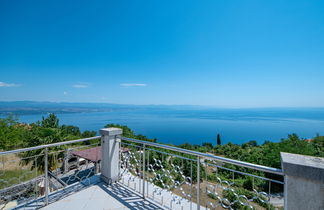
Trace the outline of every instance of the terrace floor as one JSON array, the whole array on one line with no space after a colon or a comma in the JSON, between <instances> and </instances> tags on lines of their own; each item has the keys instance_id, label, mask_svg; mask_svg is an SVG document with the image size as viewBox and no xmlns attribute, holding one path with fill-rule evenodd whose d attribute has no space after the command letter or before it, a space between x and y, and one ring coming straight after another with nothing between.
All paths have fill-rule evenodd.
<instances>
[{"instance_id":1,"label":"terrace floor","mask_svg":"<svg viewBox=\"0 0 324 210\"><path fill-rule=\"evenodd\" d=\"M76 183L61 190L53 192L49 195L49 205L44 207L44 198L18 207L17 209L37 209L42 207L42 209L47 210L93 209L107 210L112 209L197 209L197 204L184 199L179 204L174 198L176 196L169 191L161 189L160 193L155 192L157 187L149 182L146 186L146 199L143 199L142 195L139 193L140 179L131 175L125 176L124 179L132 178L133 182L129 182L125 181L120 183L119 182L111 185L108 185L102 182L99 175L93 175L90 179Z\"/></svg>"},{"instance_id":2,"label":"terrace floor","mask_svg":"<svg viewBox=\"0 0 324 210\"><path fill-rule=\"evenodd\" d=\"M85 209L103 209L107 210L118 209L164 209L159 205L149 201L145 200L138 194L130 190L118 183L110 186L109 186L101 182L91 186L62 199L51 204L43 208L47 210L65 210L76 209L80 210Z\"/></svg>"},{"instance_id":3,"label":"terrace floor","mask_svg":"<svg viewBox=\"0 0 324 210\"><path fill-rule=\"evenodd\" d=\"M44 206L44 197L25 203L21 203L17 206L11 206L15 209L38 209L40 208L46 210L65 210L76 209L80 210L85 209L115 210L120 209L137 209L141 210L148 209L197 209L197 204L186 199L183 199L171 192L158 187L151 183L147 182L145 192L146 199L143 199L141 192L142 192L142 179L126 173L119 182L109 185L101 181L99 173L84 180L77 182L59 190L49 193L49 205ZM276 206L282 206L283 199L279 199L274 196L269 201ZM11 209L8 205L6 209Z\"/></svg>"}]
</instances>

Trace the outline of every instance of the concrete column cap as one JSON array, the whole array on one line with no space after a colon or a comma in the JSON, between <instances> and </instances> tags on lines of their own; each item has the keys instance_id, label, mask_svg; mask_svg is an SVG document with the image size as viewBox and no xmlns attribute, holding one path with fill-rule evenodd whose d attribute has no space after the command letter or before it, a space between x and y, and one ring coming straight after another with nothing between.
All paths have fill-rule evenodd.
<instances>
[{"instance_id":1,"label":"concrete column cap","mask_svg":"<svg viewBox=\"0 0 324 210\"><path fill-rule=\"evenodd\" d=\"M295 154L281 152L282 168L285 175L287 175L304 178L304 179L311 180L324 183L324 158Z\"/></svg>"},{"instance_id":2,"label":"concrete column cap","mask_svg":"<svg viewBox=\"0 0 324 210\"><path fill-rule=\"evenodd\" d=\"M101 131L99 131L101 135L115 136L116 135L122 135L122 129L118 128L111 127L109 128L103 128L99 130Z\"/></svg>"}]
</instances>

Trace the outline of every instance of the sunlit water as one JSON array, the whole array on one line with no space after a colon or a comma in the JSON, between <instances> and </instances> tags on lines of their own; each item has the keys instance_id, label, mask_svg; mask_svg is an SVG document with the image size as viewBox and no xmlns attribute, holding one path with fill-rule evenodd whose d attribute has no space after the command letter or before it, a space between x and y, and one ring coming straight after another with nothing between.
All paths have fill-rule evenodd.
<instances>
[{"instance_id":1,"label":"sunlit water","mask_svg":"<svg viewBox=\"0 0 324 210\"><path fill-rule=\"evenodd\" d=\"M66 124L79 126L82 131L87 130L93 130L97 131L105 125L109 123L116 123L128 126L138 134L142 134L152 138L157 138L159 142L177 144L186 143L199 144L203 142L207 142L216 143L216 134L220 132L222 143L230 142L240 144L252 140L262 143L266 140L277 142L282 138L286 138L288 134L296 133L303 138L309 138L314 137L317 133L324 134L324 109L248 109L226 110L217 109L203 110L150 110L117 111L111 112L81 113L63 114L57 114L60 120L60 124ZM42 115L28 115L18 116L21 122L31 123L41 119Z\"/></svg>"}]
</instances>

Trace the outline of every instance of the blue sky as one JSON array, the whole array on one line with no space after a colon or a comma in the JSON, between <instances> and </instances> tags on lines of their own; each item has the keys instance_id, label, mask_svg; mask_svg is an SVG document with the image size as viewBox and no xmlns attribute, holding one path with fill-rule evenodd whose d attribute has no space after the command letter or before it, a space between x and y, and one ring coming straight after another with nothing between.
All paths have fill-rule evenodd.
<instances>
[{"instance_id":1,"label":"blue sky","mask_svg":"<svg viewBox=\"0 0 324 210\"><path fill-rule=\"evenodd\" d=\"M1 0L0 8L0 101L23 100L83 102L99 102L137 104L185 104L208 105L220 107L303 107L324 106L324 1L260 1L226 1L69 1L21 1Z\"/></svg>"}]
</instances>

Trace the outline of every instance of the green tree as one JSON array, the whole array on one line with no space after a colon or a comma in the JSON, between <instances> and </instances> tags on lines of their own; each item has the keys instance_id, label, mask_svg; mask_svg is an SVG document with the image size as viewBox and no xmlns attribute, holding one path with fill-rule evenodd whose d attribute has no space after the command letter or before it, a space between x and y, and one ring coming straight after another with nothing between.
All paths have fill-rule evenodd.
<instances>
[{"instance_id":1,"label":"green tree","mask_svg":"<svg viewBox=\"0 0 324 210\"><path fill-rule=\"evenodd\" d=\"M40 146L38 145L50 144L64 141L65 140L60 129L56 128L45 128L34 125L31 130L26 136L27 143L27 147ZM27 165L32 162L32 169L36 168L41 171L44 171L45 149L41 149L39 150L33 150L25 152L21 154L22 159L21 162L22 165ZM54 147L48 147L48 164L50 171L58 166L58 159L63 156L63 153L57 151L64 151L66 147L64 146L58 146ZM30 158L34 156L36 158Z\"/></svg>"},{"instance_id":2,"label":"green tree","mask_svg":"<svg viewBox=\"0 0 324 210\"><path fill-rule=\"evenodd\" d=\"M58 124L59 120L54 114L50 114L47 118L42 117L42 122L33 124L31 126L30 132L26 133L25 137L26 143L26 147L30 147L61 142L66 140L70 140L68 136L64 135L64 133ZM25 152L19 155L22 157L21 164L26 165L32 163L32 169L36 168L41 171L45 170L44 166L45 156L45 149L41 149L39 150L33 150ZM54 147L48 147L48 164L49 170L55 169L58 165L58 159L63 157L64 153L57 151L64 151L67 146L58 146ZM33 156L35 158L29 158Z\"/></svg>"},{"instance_id":3,"label":"green tree","mask_svg":"<svg viewBox=\"0 0 324 210\"><path fill-rule=\"evenodd\" d=\"M108 124L104 127L107 128L112 127L121 128L123 132L123 134L122 134L124 137L133 138L135 137L135 135L134 131L129 128L129 127L117 124Z\"/></svg>"},{"instance_id":4,"label":"green tree","mask_svg":"<svg viewBox=\"0 0 324 210\"><path fill-rule=\"evenodd\" d=\"M212 144L208 142L205 142L201 144L203 145L201 146L206 147L207 150L209 151L213 149L213 145Z\"/></svg>"},{"instance_id":5,"label":"green tree","mask_svg":"<svg viewBox=\"0 0 324 210\"><path fill-rule=\"evenodd\" d=\"M116 124L108 124L104 127L107 128L112 127L121 128L123 132L122 134L123 136L128 138L132 138L145 141L155 142L158 140L154 139L150 139L145 136L141 134L137 134L137 136L134 131L129 128L128 126Z\"/></svg>"},{"instance_id":6,"label":"green tree","mask_svg":"<svg viewBox=\"0 0 324 210\"><path fill-rule=\"evenodd\" d=\"M80 137L81 135L81 133L79 127L70 125L63 125L62 124L61 129L64 135L71 135L76 137Z\"/></svg>"},{"instance_id":7,"label":"green tree","mask_svg":"<svg viewBox=\"0 0 324 210\"><path fill-rule=\"evenodd\" d=\"M26 131L26 126L27 125L18 123L16 119L11 115L5 118L0 118L0 149L3 150L8 150L18 148L22 146L24 142L23 139L24 134Z\"/></svg>"},{"instance_id":8,"label":"green tree","mask_svg":"<svg viewBox=\"0 0 324 210\"><path fill-rule=\"evenodd\" d=\"M59 126L59 120L54 113L52 113L46 118L45 119L43 115L43 118L42 116L41 127L46 128L58 128Z\"/></svg>"},{"instance_id":9,"label":"green tree","mask_svg":"<svg viewBox=\"0 0 324 210\"><path fill-rule=\"evenodd\" d=\"M87 130L82 133L82 138L86 138L93 137L97 134L96 133L95 131L91 131Z\"/></svg>"},{"instance_id":10,"label":"green tree","mask_svg":"<svg viewBox=\"0 0 324 210\"><path fill-rule=\"evenodd\" d=\"M242 144L242 148L254 147L258 146L256 141L254 140L252 140L246 143Z\"/></svg>"},{"instance_id":11,"label":"green tree","mask_svg":"<svg viewBox=\"0 0 324 210\"><path fill-rule=\"evenodd\" d=\"M217 134L217 145L221 145L221 141L220 134Z\"/></svg>"},{"instance_id":12,"label":"green tree","mask_svg":"<svg viewBox=\"0 0 324 210\"><path fill-rule=\"evenodd\" d=\"M324 136L320 136L318 135L313 139L314 140L310 142L314 147L315 151L315 155L320 157L324 157Z\"/></svg>"},{"instance_id":13,"label":"green tree","mask_svg":"<svg viewBox=\"0 0 324 210\"><path fill-rule=\"evenodd\" d=\"M97 134L96 133L95 131L91 131L87 130L82 133L82 138L86 138L93 137ZM89 145L98 144L98 140L95 139L93 140L86 141L82 144Z\"/></svg>"}]
</instances>

